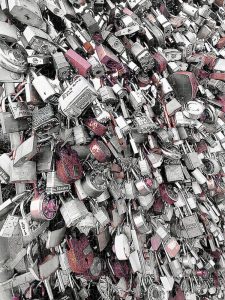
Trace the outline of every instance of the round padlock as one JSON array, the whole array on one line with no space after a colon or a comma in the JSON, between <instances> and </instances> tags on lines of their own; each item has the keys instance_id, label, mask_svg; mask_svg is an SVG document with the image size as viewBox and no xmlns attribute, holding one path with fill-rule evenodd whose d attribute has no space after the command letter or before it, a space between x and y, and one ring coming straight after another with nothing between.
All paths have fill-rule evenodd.
<instances>
[{"instance_id":1,"label":"round padlock","mask_svg":"<svg viewBox=\"0 0 225 300\"><path fill-rule=\"evenodd\" d=\"M196 120L199 119L204 111L205 107L202 103L195 101L188 101L185 106L185 110L183 112L184 115L188 118Z\"/></svg>"}]
</instances>

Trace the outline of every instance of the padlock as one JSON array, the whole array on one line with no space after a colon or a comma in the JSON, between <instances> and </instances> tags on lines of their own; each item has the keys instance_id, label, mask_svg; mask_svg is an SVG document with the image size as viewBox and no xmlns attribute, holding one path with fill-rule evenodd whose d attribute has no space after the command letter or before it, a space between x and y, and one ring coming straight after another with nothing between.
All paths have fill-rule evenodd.
<instances>
[{"instance_id":1,"label":"padlock","mask_svg":"<svg viewBox=\"0 0 225 300\"><path fill-rule=\"evenodd\" d=\"M23 242L25 246L26 245L30 243L34 240L48 227L49 223L48 221L41 222L32 221L31 219L31 215L30 213L26 214L24 205L26 204L27 198L20 203L20 209L22 217L19 221L19 223L23 238ZM28 200L32 197L30 196L29 196Z\"/></svg>"},{"instance_id":2,"label":"padlock","mask_svg":"<svg viewBox=\"0 0 225 300\"><path fill-rule=\"evenodd\" d=\"M125 181L124 186L125 191L125 195L126 199L127 199L131 200L136 198L137 192L137 188L136 190L135 184L133 179L130 179L129 173L127 171L127 181Z\"/></svg>"},{"instance_id":3,"label":"padlock","mask_svg":"<svg viewBox=\"0 0 225 300\"><path fill-rule=\"evenodd\" d=\"M8 96L9 108L14 118L14 119L27 118L32 116L32 112L29 110L26 102L19 101L12 101L11 96ZM6 106L5 105L5 99L4 102L3 106ZM14 100L16 98L12 99ZM5 109L4 107L2 108Z\"/></svg>"},{"instance_id":4,"label":"padlock","mask_svg":"<svg viewBox=\"0 0 225 300\"><path fill-rule=\"evenodd\" d=\"M17 224L18 226L19 220L19 216L15 215L19 205L18 203L10 214L9 213L2 227L0 232L0 236L3 237L7 238L12 237L14 231L15 231Z\"/></svg>"},{"instance_id":5,"label":"padlock","mask_svg":"<svg viewBox=\"0 0 225 300\"><path fill-rule=\"evenodd\" d=\"M57 206L56 199L52 196L48 196L46 192L38 193L37 190L34 197L31 201L30 208L31 215L33 219L38 220L52 220L56 215L58 208L58 204Z\"/></svg>"},{"instance_id":6,"label":"padlock","mask_svg":"<svg viewBox=\"0 0 225 300\"><path fill-rule=\"evenodd\" d=\"M13 43L17 42L18 38L17 30L15 25L10 24L4 21L0 21L0 39L7 41L5 42Z\"/></svg>"},{"instance_id":7,"label":"padlock","mask_svg":"<svg viewBox=\"0 0 225 300\"><path fill-rule=\"evenodd\" d=\"M108 86L104 86L100 88L99 88L98 92L100 96L100 97L102 100L102 102L109 103L114 103L118 101L113 91L112 87Z\"/></svg>"},{"instance_id":8,"label":"padlock","mask_svg":"<svg viewBox=\"0 0 225 300\"><path fill-rule=\"evenodd\" d=\"M52 104L48 104L43 107L38 109L34 109L32 117L32 127L34 131L38 133L38 134L43 133L48 130L57 126L59 122L56 116L55 115L53 108L51 105Z\"/></svg>"},{"instance_id":9,"label":"padlock","mask_svg":"<svg viewBox=\"0 0 225 300\"><path fill-rule=\"evenodd\" d=\"M42 102L38 94L33 86L31 82L31 76L29 73L26 78L25 89L26 102L29 106L29 104L36 106L38 106L42 104Z\"/></svg>"},{"instance_id":10,"label":"padlock","mask_svg":"<svg viewBox=\"0 0 225 300\"><path fill-rule=\"evenodd\" d=\"M30 47L38 53L43 54L50 54L56 52L57 48L51 39L48 34L39 28L34 27L30 25L28 26L27 26L23 33L23 42L25 47L29 46Z\"/></svg>"},{"instance_id":11,"label":"padlock","mask_svg":"<svg viewBox=\"0 0 225 300\"><path fill-rule=\"evenodd\" d=\"M144 70L148 70L153 68L155 63L154 64L154 60L150 53L140 44L136 42L136 43L133 44L131 48L131 52L135 59L139 62L141 66Z\"/></svg>"},{"instance_id":12,"label":"padlock","mask_svg":"<svg viewBox=\"0 0 225 300\"><path fill-rule=\"evenodd\" d=\"M134 90L136 91L131 91L129 95L129 97L132 107L136 110L140 109L146 102L146 101L143 95L140 91Z\"/></svg>"},{"instance_id":13,"label":"padlock","mask_svg":"<svg viewBox=\"0 0 225 300\"><path fill-rule=\"evenodd\" d=\"M105 41L107 41L107 42L112 49L118 53L121 54L125 51L125 48L121 41L114 35L109 31L105 30L102 32L102 36Z\"/></svg>"},{"instance_id":14,"label":"padlock","mask_svg":"<svg viewBox=\"0 0 225 300\"><path fill-rule=\"evenodd\" d=\"M37 172L39 173L46 172L50 172L52 168L53 154L52 150L51 152L51 147L47 146L42 146L37 154Z\"/></svg>"},{"instance_id":15,"label":"padlock","mask_svg":"<svg viewBox=\"0 0 225 300\"><path fill-rule=\"evenodd\" d=\"M36 135L34 135L32 136L21 144L16 150L15 157L13 161L14 168L15 167L20 166L26 161L30 160L36 155L37 151L37 139Z\"/></svg>"},{"instance_id":16,"label":"padlock","mask_svg":"<svg viewBox=\"0 0 225 300\"><path fill-rule=\"evenodd\" d=\"M9 47L5 42L1 41L0 42L0 66L4 68L9 71L17 73L24 73L27 69L28 65L27 64L26 57L26 53L24 48L18 44L17 45L13 47Z\"/></svg>"},{"instance_id":17,"label":"padlock","mask_svg":"<svg viewBox=\"0 0 225 300\"><path fill-rule=\"evenodd\" d=\"M107 212L105 207L103 206L99 207L101 206L97 205L99 204L93 201L90 201L90 206L91 204L93 214L94 216L103 228L104 227L110 222L109 216Z\"/></svg>"},{"instance_id":18,"label":"padlock","mask_svg":"<svg viewBox=\"0 0 225 300\"><path fill-rule=\"evenodd\" d=\"M32 1L28 0L20 0L19 2L15 0L9 0L8 3L8 7L10 14L21 22L23 22L27 25L31 25L37 27L37 28L42 26L43 21L40 9L37 3L33 3Z\"/></svg>"},{"instance_id":19,"label":"padlock","mask_svg":"<svg viewBox=\"0 0 225 300\"><path fill-rule=\"evenodd\" d=\"M205 110L205 106L200 102L192 101L188 101L185 106L184 115L188 118L195 119L199 119L204 111Z\"/></svg>"},{"instance_id":20,"label":"padlock","mask_svg":"<svg viewBox=\"0 0 225 300\"><path fill-rule=\"evenodd\" d=\"M51 168L51 171L47 172L46 183L46 193L49 194L57 194L67 192L69 192L71 188L69 184L65 183L62 182L58 177L55 170L54 171L54 166L52 170Z\"/></svg>"},{"instance_id":21,"label":"padlock","mask_svg":"<svg viewBox=\"0 0 225 300\"><path fill-rule=\"evenodd\" d=\"M57 175L61 181L68 184L74 182L74 181L79 179L82 177L82 173L83 171L81 163L77 154L75 150L74 150L68 145L62 147L60 143L57 147L56 151L57 155L56 160L56 171Z\"/></svg>"},{"instance_id":22,"label":"padlock","mask_svg":"<svg viewBox=\"0 0 225 300\"><path fill-rule=\"evenodd\" d=\"M52 55L53 59L54 66L56 70L58 77L60 81L69 80L72 76L72 72L69 64L66 60L62 52L57 52Z\"/></svg>"},{"instance_id":23,"label":"padlock","mask_svg":"<svg viewBox=\"0 0 225 300\"><path fill-rule=\"evenodd\" d=\"M71 267L72 271L76 273L77 274L83 274L87 272L93 262L94 258L94 254L92 249L86 236L85 235L81 235L79 239L69 239L67 242L69 249L68 251L67 249L67 255L70 267Z\"/></svg>"},{"instance_id":24,"label":"padlock","mask_svg":"<svg viewBox=\"0 0 225 300\"><path fill-rule=\"evenodd\" d=\"M58 90L54 87L49 78L45 77L44 75L40 75L38 76L32 71L31 73L34 79L33 78L32 84L39 95L44 102L53 104L58 103L58 99L60 95Z\"/></svg>"},{"instance_id":25,"label":"padlock","mask_svg":"<svg viewBox=\"0 0 225 300\"><path fill-rule=\"evenodd\" d=\"M65 202L61 195L59 195L61 202L62 200L62 205L60 209L60 211L62 215L65 222L67 228L68 227L75 226L78 222L88 214L88 211L86 207L83 202L73 197L68 199Z\"/></svg>"},{"instance_id":26,"label":"padlock","mask_svg":"<svg viewBox=\"0 0 225 300\"><path fill-rule=\"evenodd\" d=\"M66 116L71 117L77 117L95 100L97 95L95 90L85 78L81 76L77 76L75 80L64 92L60 97L59 100L59 104L62 111Z\"/></svg>"},{"instance_id":27,"label":"padlock","mask_svg":"<svg viewBox=\"0 0 225 300\"><path fill-rule=\"evenodd\" d=\"M86 26L88 31L93 38L95 38L95 36L97 36L101 34L100 32L101 32L97 22L96 21L92 15L91 12L87 12L82 15L83 22L84 22Z\"/></svg>"},{"instance_id":28,"label":"padlock","mask_svg":"<svg viewBox=\"0 0 225 300\"><path fill-rule=\"evenodd\" d=\"M133 219L135 226L136 230L140 233L142 234L146 234L152 232L152 228L150 223L148 223L144 215L144 212L141 210L133 214Z\"/></svg>"},{"instance_id":29,"label":"padlock","mask_svg":"<svg viewBox=\"0 0 225 300\"><path fill-rule=\"evenodd\" d=\"M84 181L82 182L82 186L86 194L91 197L95 198L99 196L103 193L106 188L106 181L101 172L96 170L97 171L92 171L91 173L86 175Z\"/></svg>"},{"instance_id":30,"label":"padlock","mask_svg":"<svg viewBox=\"0 0 225 300\"><path fill-rule=\"evenodd\" d=\"M162 14L160 12L158 9L154 10L155 9L151 9L151 11L155 16L157 21L164 33L165 38L166 37L170 36L173 30L173 28L168 19Z\"/></svg>"},{"instance_id":31,"label":"padlock","mask_svg":"<svg viewBox=\"0 0 225 300\"><path fill-rule=\"evenodd\" d=\"M71 49L69 50L72 50L71 53L72 55L73 53L72 51L80 51L82 52L83 50L80 43L79 42L79 41L75 35L73 30L71 29L67 29L65 33L66 40L68 44ZM59 45L58 45L61 50L66 53L66 50Z\"/></svg>"},{"instance_id":32,"label":"padlock","mask_svg":"<svg viewBox=\"0 0 225 300\"><path fill-rule=\"evenodd\" d=\"M13 166L12 166L10 178L10 182L13 183L20 183L22 182L27 183L36 181L37 177L36 170L36 162L32 161L26 161L28 162L24 162L23 165L17 167Z\"/></svg>"},{"instance_id":33,"label":"padlock","mask_svg":"<svg viewBox=\"0 0 225 300\"><path fill-rule=\"evenodd\" d=\"M77 126L73 127L73 132L75 143L76 145L80 145L87 144L89 141L90 143L90 138L86 129L84 125L83 124L79 124L79 122L76 118L75 124L76 122L76 125Z\"/></svg>"},{"instance_id":34,"label":"padlock","mask_svg":"<svg viewBox=\"0 0 225 300\"><path fill-rule=\"evenodd\" d=\"M71 21L75 21L76 19L76 15L72 5L71 5L67 2L61 1L63 0L58 0L59 7L61 8L64 14L64 15L67 19Z\"/></svg>"},{"instance_id":35,"label":"padlock","mask_svg":"<svg viewBox=\"0 0 225 300\"><path fill-rule=\"evenodd\" d=\"M192 45L185 36L178 32L173 32L172 35L178 47L179 48L177 49L182 51L182 56L186 58L190 56L191 56L193 49L192 50Z\"/></svg>"},{"instance_id":36,"label":"padlock","mask_svg":"<svg viewBox=\"0 0 225 300\"><path fill-rule=\"evenodd\" d=\"M115 253L118 260L127 260L129 257L130 253L130 249L129 242L127 236L123 233L121 231L121 234L118 227L117 233L115 237L115 245L114 243L115 249Z\"/></svg>"},{"instance_id":37,"label":"padlock","mask_svg":"<svg viewBox=\"0 0 225 300\"><path fill-rule=\"evenodd\" d=\"M172 87L177 97L184 103L188 102L190 100L195 98L197 93L198 85L197 81L193 73L189 72L176 72L168 77L168 80Z\"/></svg>"},{"instance_id":38,"label":"padlock","mask_svg":"<svg viewBox=\"0 0 225 300\"><path fill-rule=\"evenodd\" d=\"M117 57L109 48L105 47L102 45L97 45L96 47L96 51L99 61L108 68L113 70L117 70L117 71L121 70L122 66L122 64Z\"/></svg>"},{"instance_id":39,"label":"padlock","mask_svg":"<svg viewBox=\"0 0 225 300\"><path fill-rule=\"evenodd\" d=\"M105 126L96 120L97 119L92 118L88 118L85 123L85 124L88 128L89 129L96 135L99 136L103 136L105 135L107 130L106 126Z\"/></svg>"},{"instance_id":40,"label":"padlock","mask_svg":"<svg viewBox=\"0 0 225 300\"><path fill-rule=\"evenodd\" d=\"M105 73L104 69L102 65L95 56L92 55L88 60L88 61L91 65L91 72L94 77L98 78L102 77Z\"/></svg>"},{"instance_id":41,"label":"padlock","mask_svg":"<svg viewBox=\"0 0 225 300\"><path fill-rule=\"evenodd\" d=\"M63 221L62 223L62 221L57 224L52 226L50 222L50 228L49 228L47 233L46 248L49 249L55 247L59 245L63 239L65 234L66 228ZM59 259L60 261L60 256ZM57 228L58 227L60 228Z\"/></svg>"},{"instance_id":42,"label":"padlock","mask_svg":"<svg viewBox=\"0 0 225 300\"><path fill-rule=\"evenodd\" d=\"M105 162L111 159L111 154L110 150L113 151L112 148L113 148L110 143L111 142L107 142L106 139L105 140L103 136L102 138L104 142L103 142L100 140L95 139L90 143L89 148L90 151L92 155L97 161L101 162ZM106 145L107 143L107 147Z\"/></svg>"},{"instance_id":43,"label":"padlock","mask_svg":"<svg viewBox=\"0 0 225 300\"><path fill-rule=\"evenodd\" d=\"M69 49L69 50L64 53L66 54L64 54L69 63L76 69L78 70L79 75L86 77L87 77L91 69L91 64L80 55L78 53L71 49Z\"/></svg>"},{"instance_id":44,"label":"padlock","mask_svg":"<svg viewBox=\"0 0 225 300\"><path fill-rule=\"evenodd\" d=\"M173 288L174 282L174 278L167 273L168 274L164 274L166 269L167 268L162 268L162 266L160 264L158 256L156 252L155 251L155 256L156 260L159 270L160 276L160 280L164 288L167 292L171 291Z\"/></svg>"},{"instance_id":45,"label":"padlock","mask_svg":"<svg viewBox=\"0 0 225 300\"><path fill-rule=\"evenodd\" d=\"M76 24L76 28L73 29L75 35L78 39L82 45L85 51L89 54L94 54L94 49L90 42L91 42L91 37L87 31L87 30L82 27L78 24Z\"/></svg>"},{"instance_id":46,"label":"padlock","mask_svg":"<svg viewBox=\"0 0 225 300\"><path fill-rule=\"evenodd\" d=\"M183 143L182 145L181 143L184 153L183 157L185 164L189 170L193 170L202 166L202 163L198 156L197 152L193 151L190 146L188 142L186 140L186 144L185 144L188 148L188 153L187 151Z\"/></svg>"},{"instance_id":47,"label":"padlock","mask_svg":"<svg viewBox=\"0 0 225 300\"><path fill-rule=\"evenodd\" d=\"M27 62L33 66L36 66L48 64L50 63L50 59L51 59L50 55L41 54L37 54L35 55L31 55L27 57Z\"/></svg>"},{"instance_id":48,"label":"padlock","mask_svg":"<svg viewBox=\"0 0 225 300\"><path fill-rule=\"evenodd\" d=\"M9 182L11 174L12 162L12 161L6 153L5 153L0 156L0 181L5 184Z\"/></svg>"}]
</instances>

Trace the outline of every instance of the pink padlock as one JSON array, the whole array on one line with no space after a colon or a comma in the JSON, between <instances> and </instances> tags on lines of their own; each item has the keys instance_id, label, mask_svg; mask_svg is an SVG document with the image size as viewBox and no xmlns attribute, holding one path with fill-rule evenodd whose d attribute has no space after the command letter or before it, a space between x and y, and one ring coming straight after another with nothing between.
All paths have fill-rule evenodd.
<instances>
[{"instance_id":1,"label":"pink padlock","mask_svg":"<svg viewBox=\"0 0 225 300\"><path fill-rule=\"evenodd\" d=\"M106 65L109 69L116 70L121 69L121 63L115 55L111 50L107 48L102 45L97 45L96 48L95 47L99 59L102 64Z\"/></svg>"},{"instance_id":2,"label":"pink padlock","mask_svg":"<svg viewBox=\"0 0 225 300\"><path fill-rule=\"evenodd\" d=\"M85 77L87 77L91 68L91 64L81 56L73 50L71 49L69 49L65 54L65 56L71 65L76 69L77 69L79 74Z\"/></svg>"}]
</instances>

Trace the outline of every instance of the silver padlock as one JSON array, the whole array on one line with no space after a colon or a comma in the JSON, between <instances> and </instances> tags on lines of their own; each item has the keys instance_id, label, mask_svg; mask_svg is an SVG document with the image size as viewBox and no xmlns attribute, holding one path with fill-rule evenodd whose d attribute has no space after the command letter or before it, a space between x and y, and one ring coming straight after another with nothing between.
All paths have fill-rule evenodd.
<instances>
[{"instance_id":1,"label":"silver padlock","mask_svg":"<svg viewBox=\"0 0 225 300\"><path fill-rule=\"evenodd\" d=\"M96 99L97 95L96 91L95 90L87 80L82 76L77 76L74 82L68 87L67 88L60 97L59 100L59 104L62 111L67 117L77 117Z\"/></svg>"},{"instance_id":2,"label":"silver padlock","mask_svg":"<svg viewBox=\"0 0 225 300\"><path fill-rule=\"evenodd\" d=\"M86 207L83 202L73 197L65 200L63 198L60 194L59 196L61 201L62 201L62 205L60 209L60 211L62 215L66 225L66 227L70 227L74 226L83 218L88 214L88 211Z\"/></svg>"},{"instance_id":3,"label":"silver padlock","mask_svg":"<svg viewBox=\"0 0 225 300\"><path fill-rule=\"evenodd\" d=\"M37 3L30 0L9 0L8 3L8 7L10 14L21 22L30 25L37 27L37 28L42 26L43 22L42 15L39 7Z\"/></svg>"}]
</instances>

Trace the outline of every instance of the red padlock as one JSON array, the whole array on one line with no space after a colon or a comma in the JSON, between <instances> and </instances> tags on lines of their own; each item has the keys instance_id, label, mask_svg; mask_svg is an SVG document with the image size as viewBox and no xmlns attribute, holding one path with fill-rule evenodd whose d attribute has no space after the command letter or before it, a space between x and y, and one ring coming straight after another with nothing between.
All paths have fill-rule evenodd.
<instances>
[{"instance_id":1,"label":"red padlock","mask_svg":"<svg viewBox=\"0 0 225 300\"><path fill-rule=\"evenodd\" d=\"M88 238L83 234L82 234L79 239L77 238L68 239L67 242L68 247L67 254L68 260L72 271L77 274L83 274L87 272L91 266L94 260L94 254L89 242Z\"/></svg>"},{"instance_id":2,"label":"red padlock","mask_svg":"<svg viewBox=\"0 0 225 300\"><path fill-rule=\"evenodd\" d=\"M85 124L95 135L99 136L101 136L105 135L106 131L107 131L107 127L103 125L95 119L94 118L90 118L85 121Z\"/></svg>"},{"instance_id":3,"label":"red padlock","mask_svg":"<svg viewBox=\"0 0 225 300\"><path fill-rule=\"evenodd\" d=\"M221 49L224 48L225 44L225 37L222 37L222 39L221 37L216 45L217 49Z\"/></svg>"},{"instance_id":4,"label":"red padlock","mask_svg":"<svg viewBox=\"0 0 225 300\"><path fill-rule=\"evenodd\" d=\"M157 52L153 55L154 61L155 59L156 68L157 72L161 73L166 70L167 66L167 61L163 55L159 52Z\"/></svg>"},{"instance_id":5,"label":"red padlock","mask_svg":"<svg viewBox=\"0 0 225 300\"><path fill-rule=\"evenodd\" d=\"M65 145L65 146L61 148L60 143L57 147L56 152L56 172L58 177L62 182L71 184L72 183L77 180L78 180L82 177L83 171L82 165L79 159L77 152L70 147L69 145Z\"/></svg>"}]
</instances>

